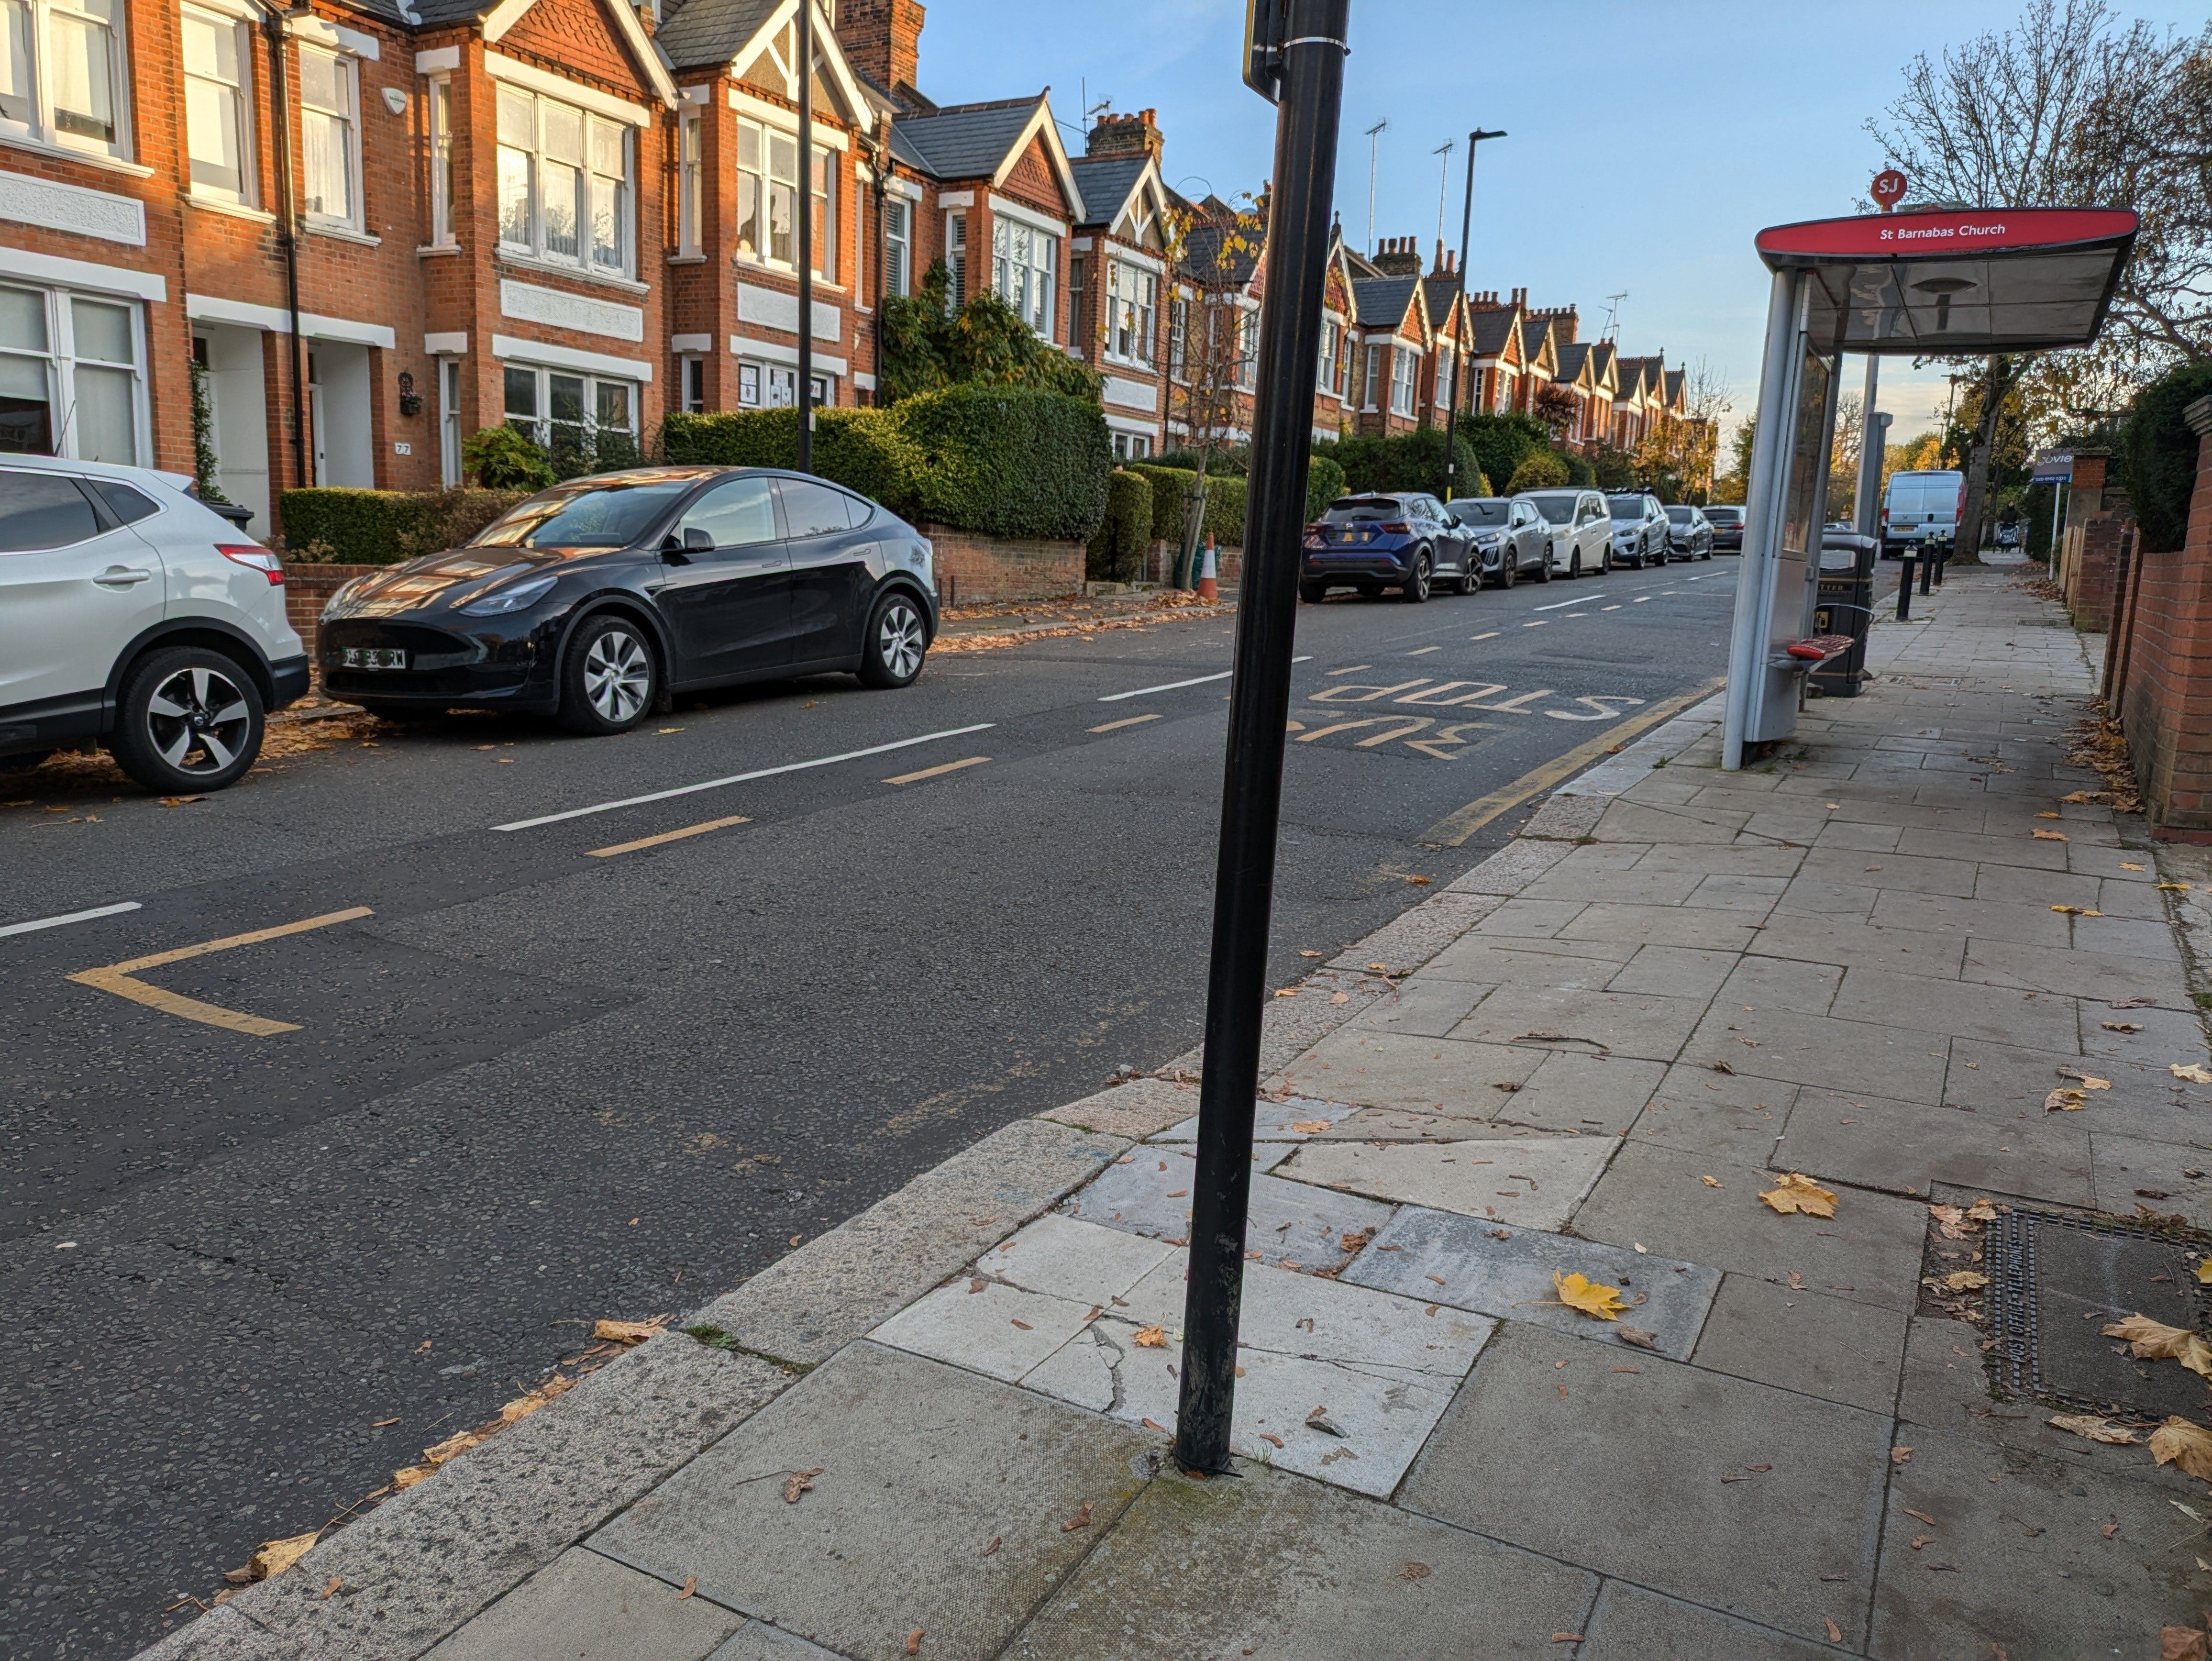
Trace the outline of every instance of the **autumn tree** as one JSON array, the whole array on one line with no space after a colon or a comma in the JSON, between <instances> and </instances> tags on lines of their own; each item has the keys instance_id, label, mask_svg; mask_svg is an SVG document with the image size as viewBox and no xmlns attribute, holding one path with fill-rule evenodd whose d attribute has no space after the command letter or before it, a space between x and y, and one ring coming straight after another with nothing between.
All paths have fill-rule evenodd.
<instances>
[{"instance_id":1,"label":"autumn tree","mask_svg":"<svg viewBox=\"0 0 2212 1661\"><path fill-rule=\"evenodd\" d=\"M1168 412L1184 427L1183 448L1195 457L1194 478L1187 492L1183 531L1174 581L1181 588L1193 586L1205 510L1209 469L1219 453L1237 447L1240 430L1247 430L1255 386L1259 315L1256 305L1265 238L1265 204L1246 197L1235 204L1210 195L1203 202L1170 211L1164 222L1168 262L1175 275L1171 289Z\"/></svg>"}]
</instances>

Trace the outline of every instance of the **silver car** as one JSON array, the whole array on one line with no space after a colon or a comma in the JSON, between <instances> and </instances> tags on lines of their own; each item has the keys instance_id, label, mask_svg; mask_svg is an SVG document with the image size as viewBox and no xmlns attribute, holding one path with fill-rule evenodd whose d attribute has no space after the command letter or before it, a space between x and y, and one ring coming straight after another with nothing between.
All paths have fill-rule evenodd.
<instances>
[{"instance_id":1,"label":"silver car","mask_svg":"<svg viewBox=\"0 0 2212 1661\"><path fill-rule=\"evenodd\" d=\"M1496 496L1460 498L1446 504L1452 519L1474 532L1468 565L1490 587L1510 588L1522 574L1539 575L1548 556L1548 530L1534 508L1526 502Z\"/></svg>"},{"instance_id":2,"label":"silver car","mask_svg":"<svg viewBox=\"0 0 2212 1661\"><path fill-rule=\"evenodd\" d=\"M1668 517L1655 496L1644 492L1616 493L1607 497L1607 508L1612 520L1613 551L1615 563L1631 565L1640 570L1649 564L1666 564L1671 545Z\"/></svg>"}]
</instances>

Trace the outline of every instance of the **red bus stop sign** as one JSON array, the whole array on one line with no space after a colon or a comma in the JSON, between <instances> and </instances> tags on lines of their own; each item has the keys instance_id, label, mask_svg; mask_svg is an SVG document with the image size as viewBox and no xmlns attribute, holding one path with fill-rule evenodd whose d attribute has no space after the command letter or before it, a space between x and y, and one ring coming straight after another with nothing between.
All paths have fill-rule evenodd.
<instances>
[{"instance_id":1,"label":"red bus stop sign","mask_svg":"<svg viewBox=\"0 0 2212 1661\"><path fill-rule=\"evenodd\" d=\"M1905 175L1895 168L1888 168L1877 174L1872 182L1871 193L1876 206L1884 212L1893 211L1908 189L1908 181Z\"/></svg>"}]
</instances>

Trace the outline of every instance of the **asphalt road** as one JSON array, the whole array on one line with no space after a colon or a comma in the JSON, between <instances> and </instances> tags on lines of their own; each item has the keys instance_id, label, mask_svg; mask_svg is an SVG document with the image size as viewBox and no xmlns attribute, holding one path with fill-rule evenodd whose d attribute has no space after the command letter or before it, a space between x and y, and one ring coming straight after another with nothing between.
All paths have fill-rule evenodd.
<instances>
[{"instance_id":1,"label":"asphalt road","mask_svg":"<svg viewBox=\"0 0 2212 1661\"><path fill-rule=\"evenodd\" d=\"M936 656L917 684L890 694L830 677L708 697L623 739L581 741L524 718L459 715L427 729L385 729L283 760L222 795L169 806L82 768L0 784L0 927L133 901L139 909L0 938L8 1063L0 1080L0 1256L15 1359L0 1401L0 1655L125 1656L183 1620L260 1541L313 1530L584 1347L592 1321L692 1309L998 1125L1097 1089L1117 1064L1157 1067L1200 1036L1231 628L1218 618ZM1618 723L1720 674L1737 566L1725 560L1407 605L1341 599L1302 610L1273 954L1279 983L1382 924L1508 837L1534 800L1447 847L1431 828ZM349 918L144 967L102 986L68 976L365 908ZM741 822L622 852L629 844L728 818Z\"/></svg>"}]
</instances>

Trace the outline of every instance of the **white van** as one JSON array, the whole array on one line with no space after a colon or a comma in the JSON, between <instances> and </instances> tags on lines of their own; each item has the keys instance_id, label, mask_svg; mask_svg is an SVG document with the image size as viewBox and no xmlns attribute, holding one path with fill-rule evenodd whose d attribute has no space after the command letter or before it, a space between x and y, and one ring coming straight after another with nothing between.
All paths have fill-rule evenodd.
<instances>
[{"instance_id":1,"label":"white van","mask_svg":"<svg viewBox=\"0 0 2212 1661\"><path fill-rule=\"evenodd\" d=\"M1931 542L1948 544L1955 538L1963 495L1964 474L1959 471L1898 472L1889 480L1882 514L1881 535L1883 557L1896 557Z\"/></svg>"}]
</instances>

